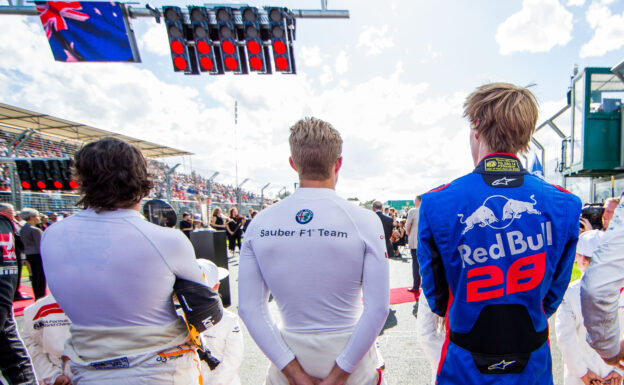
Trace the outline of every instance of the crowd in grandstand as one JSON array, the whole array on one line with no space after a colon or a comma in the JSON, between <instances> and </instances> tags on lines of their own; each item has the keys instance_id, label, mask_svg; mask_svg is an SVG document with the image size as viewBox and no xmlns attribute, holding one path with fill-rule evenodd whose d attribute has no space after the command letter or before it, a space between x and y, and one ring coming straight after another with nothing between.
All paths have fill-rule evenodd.
<instances>
[{"instance_id":1,"label":"crowd in grandstand","mask_svg":"<svg viewBox=\"0 0 624 385\"><path fill-rule=\"evenodd\" d=\"M213 202L236 202L236 190L234 186L212 182L208 192L208 179L192 170L190 174L178 172L171 173L171 197L175 200L203 200L210 195ZM13 156L17 157L30 158L73 157L74 153L80 148L80 144L64 141L55 141L36 135L31 136L24 145L19 148L16 154L11 153L12 144L16 142L18 135L7 131L0 131L0 157L6 157ZM153 159L148 162L150 171L153 176L154 184L150 197L155 198L167 198L165 173L170 170L170 166L162 162ZM0 191L10 191L10 171L8 163L1 163L0 168ZM248 191L241 191L241 199L242 203L259 203L260 197Z\"/></svg>"}]
</instances>

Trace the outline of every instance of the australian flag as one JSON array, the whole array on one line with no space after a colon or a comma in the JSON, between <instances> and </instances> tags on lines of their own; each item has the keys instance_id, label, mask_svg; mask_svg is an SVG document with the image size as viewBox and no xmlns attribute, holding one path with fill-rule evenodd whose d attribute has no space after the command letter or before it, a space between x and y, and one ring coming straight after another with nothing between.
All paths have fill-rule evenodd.
<instances>
[{"instance_id":1,"label":"australian flag","mask_svg":"<svg viewBox=\"0 0 624 385\"><path fill-rule=\"evenodd\" d=\"M136 62L141 61L133 53L129 35L126 26L122 9L119 2L73 1L68 2L56 1L36 1L36 7L56 61L73 62L81 61L110 62Z\"/></svg>"},{"instance_id":2,"label":"australian flag","mask_svg":"<svg viewBox=\"0 0 624 385\"><path fill-rule=\"evenodd\" d=\"M533 162L530 170L531 174L538 176L543 179L544 179L544 174L543 167L537 155L535 153Z\"/></svg>"}]
</instances>

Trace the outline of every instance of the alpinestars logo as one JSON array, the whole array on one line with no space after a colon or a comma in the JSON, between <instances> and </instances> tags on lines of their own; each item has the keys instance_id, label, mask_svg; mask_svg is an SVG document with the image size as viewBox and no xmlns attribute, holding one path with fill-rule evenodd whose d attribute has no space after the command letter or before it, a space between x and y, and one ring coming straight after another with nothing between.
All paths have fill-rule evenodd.
<instances>
[{"instance_id":1,"label":"alpinestars logo","mask_svg":"<svg viewBox=\"0 0 624 385\"><path fill-rule=\"evenodd\" d=\"M461 224L466 225L461 235L465 234L476 226L483 227L489 227L495 229L503 229L507 227L516 219L521 218L523 214L540 214L542 213L534 208L537 202L532 194L530 197L531 202L512 199L499 195L494 195L485 199L481 206L464 219L464 214L458 214Z\"/></svg>"},{"instance_id":2,"label":"alpinestars logo","mask_svg":"<svg viewBox=\"0 0 624 385\"><path fill-rule=\"evenodd\" d=\"M518 178L513 178L509 179L506 177L502 177L504 178L498 179L492 182L492 186L496 186L503 185L507 186L511 182L516 180Z\"/></svg>"},{"instance_id":3,"label":"alpinestars logo","mask_svg":"<svg viewBox=\"0 0 624 385\"><path fill-rule=\"evenodd\" d=\"M490 371L497 370L505 370L507 367L508 366L516 362L517 361L510 361L508 362L504 360L501 361L501 362L488 366L488 370Z\"/></svg>"},{"instance_id":4,"label":"alpinestars logo","mask_svg":"<svg viewBox=\"0 0 624 385\"><path fill-rule=\"evenodd\" d=\"M295 217L296 221L300 224L306 224L310 222L313 218L313 213L311 210L307 209L303 209L299 211L298 211Z\"/></svg>"}]
</instances>

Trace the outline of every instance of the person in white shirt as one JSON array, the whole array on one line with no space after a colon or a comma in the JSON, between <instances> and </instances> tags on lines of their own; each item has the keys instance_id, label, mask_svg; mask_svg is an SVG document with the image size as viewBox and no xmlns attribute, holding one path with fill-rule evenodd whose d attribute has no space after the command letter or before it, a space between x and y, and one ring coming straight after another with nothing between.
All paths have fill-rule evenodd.
<instances>
[{"instance_id":1,"label":"person in white shirt","mask_svg":"<svg viewBox=\"0 0 624 385\"><path fill-rule=\"evenodd\" d=\"M201 372L203 385L241 385L238 371L243 359L243 337L240 328L238 315L226 309L223 309L223 317L217 324L201 333L200 336L203 344L220 363L212 372L205 361L201 361ZM206 285L217 291L220 285L220 281L228 276L228 272L225 268L218 267L212 262L206 259L198 259L198 263L204 275L204 281Z\"/></svg>"},{"instance_id":2,"label":"person in white shirt","mask_svg":"<svg viewBox=\"0 0 624 385\"><path fill-rule=\"evenodd\" d=\"M334 190L342 163L340 134L328 123L315 118L305 118L290 128L291 166L299 173L300 186L292 195L260 212L247 228L241 253L239 276L239 314L256 343L272 362L265 385L332 385L336 384L373 385L383 383L377 370L378 359L374 343L386 320L389 309L389 270L382 224L375 213L356 206L338 196ZM278 327L268 308L269 292L273 296L281 314L282 326Z\"/></svg>"},{"instance_id":3,"label":"person in white shirt","mask_svg":"<svg viewBox=\"0 0 624 385\"><path fill-rule=\"evenodd\" d=\"M418 301L420 294L420 287L421 279L419 271L419 264L417 258L418 223L419 217L419 210L421 202L421 196L417 195L414 201L415 207L409 210L405 226L406 232L408 236L408 243L412 258L412 264L413 286L408 291L415 293Z\"/></svg>"},{"instance_id":4,"label":"person in white shirt","mask_svg":"<svg viewBox=\"0 0 624 385\"><path fill-rule=\"evenodd\" d=\"M139 212L141 200L147 196L152 186L145 159L136 147L115 138L106 138L88 144L76 153L74 166L83 198L78 202L86 209L52 225L44 232L41 242L41 253L50 291L72 322L71 337L65 345L64 354L70 359L69 364L76 384L100 385L186 385L199 382L199 366L197 354L190 342L186 325L176 314L172 299L174 284L177 278L204 284L192 244L182 232L147 222Z\"/></svg>"},{"instance_id":5,"label":"person in white shirt","mask_svg":"<svg viewBox=\"0 0 624 385\"><path fill-rule=\"evenodd\" d=\"M416 322L416 333L417 339L423 350L427 359L430 364L432 372L432 377L431 384L435 384L436 380L437 371L445 338L444 318L443 318L432 312L427 300L418 301L418 306Z\"/></svg>"},{"instance_id":6,"label":"person in white shirt","mask_svg":"<svg viewBox=\"0 0 624 385\"><path fill-rule=\"evenodd\" d=\"M590 347L586 340L587 331L583 323L583 317L581 313L581 299L580 294L581 280L577 280L569 285L562 302L556 314L555 328L557 339L557 344L561 351L564 364L564 385L586 385L593 384L596 380L600 384L607 383L611 385L621 385L622 377L615 368L605 363L597 352ZM604 232L597 230L591 230L581 234L577 245L575 261L581 272L585 272L591 261L591 256L601 239ZM623 300L621 297L619 310L621 323L624 308Z\"/></svg>"},{"instance_id":7,"label":"person in white shirt","mask_svg":"<svg viewBox=\"0 0 624 385\"><path fill-rule=\"evenodd\" d=\"M71 374L67 368L63 369L63 363L61 358L65 341L70 337L70 329L71 321L56 302L52 295L47 295L33 304L25 308L21 333L22 338L31 358L40 385L71 385Z\"/></svg>"}]
</instances>

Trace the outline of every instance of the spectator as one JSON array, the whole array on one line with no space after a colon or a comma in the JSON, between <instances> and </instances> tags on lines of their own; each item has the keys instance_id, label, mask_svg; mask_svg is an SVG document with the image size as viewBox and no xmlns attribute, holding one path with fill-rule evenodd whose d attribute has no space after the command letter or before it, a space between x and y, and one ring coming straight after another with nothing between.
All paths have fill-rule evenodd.
<instances>
[{"instance_id":1,"label":"spectator","mask_svg":"<svg viewBox=\"0 0 624 385\"><path fill-rule=\"evenodd\" d=\"M397 224L398 224L393 231L393 239L392 244L394 256L396 258L400 258L399 246L405 246L407 243L407 237L405 229L405 223L402 221L398 221Z\"/></svg>"},{"instance_id":2,"label":"spectator","mask_svg":"<svg viewBox=\"0 0 624 385\"><path fill-rule=\"evenodd\" d=\"M210 225L213 229L218 230L224 230L227 228L226 223L227 217L226 219L223 215L220 207L217 207L213 209L213 210L210 222Z\"/></svg>"},{"instance_id":3,"label":"spectator","mask_svg":"<svg viewBox=\"0 0 624 385\"><path fill-rule=\"evenodd\" d=\"M180 220L180 229L190 240L190 235L194 228L191 218L190 214L185 212L184 214L183 212L183 218L181 222Z\"/></svg>"},{"instance_id":4,"label":"spectator","mask_svg":"<svg viewBox=\"0 0 624 385\"><path fill-rule=\"evenodd\" d=\"M238 246L240 252L242 233L242 227L246 223L246 218L238 215L238 211L236 207L231 207L229 213L229 217L226 228L228 236L228 246L231 254L229 255L233 256L235 252L235 247Z\"/></svg>"}]
</instances>

